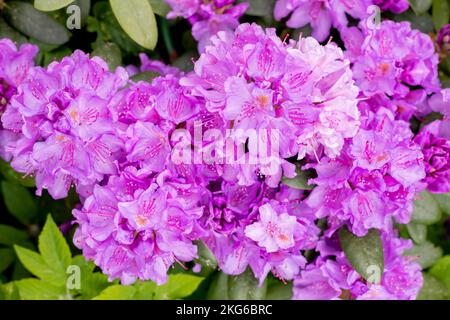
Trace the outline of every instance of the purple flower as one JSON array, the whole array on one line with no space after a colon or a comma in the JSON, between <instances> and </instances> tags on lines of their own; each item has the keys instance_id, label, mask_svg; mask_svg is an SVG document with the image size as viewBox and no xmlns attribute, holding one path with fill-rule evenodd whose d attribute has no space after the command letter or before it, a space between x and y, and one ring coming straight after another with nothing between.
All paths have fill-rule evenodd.
<instances>
[{"instance_id":1,"label":"purple flower","mask_svg":"<svg viewBox=\"0 0 450 320\"><path fill-rule=\"evenodd\" d=\"M448 25L443 26L439 31L437 42L439 46L443 52L449 54L450 52L450 24L446 24Z\"/></svg>"},{"instance_id":2,"label":"purple flower","mask_svg":"<svg viewBox=\"0 0 450 320\"><path fill-rule=\"evenodd\" d=\"M425 182L427 182L428 190L434 193L446 193L450 192L450 168L449 164L450 146L450 141L439 136L440 127L443 123L439 121L436 121L424 127L414 139L414 140L421 148L424 155L424 159L426 174Z\"/></svg>"},{"instance_id":3,"label":"purple flower","mask_svg":"<svg viewBox=\"0 0 450 320\"><path fill-rule=\"evenodd\" d=\"M376 94L383 94L395 98L404 98L412 91L411 87L423 87L428 94L438 91L440 87L438 76L438 57L434 49L434 45L429 36L412 29L408 22L396 22L384 20L378 28L369 29L364 22L360 24L362 30L360 34L356 28L344 32L344 41L349 51L348 56L352 60L354 76L356 82L366 96L370 97Z\"/></svg>"},{"instance_id":4,"label":"purple flower","mask_svg":"<svg viewBox=\"0 0 450 320\"><path fill-rule=\"evenodd\" d=\"M408 0L373 0L374 4L379 6L381 10L385 11L389 10L395 14L399 14L404 12L409 9L409 4Z\"/></svg>"},{"instance_id":5,"label":"purple flower","mask_svg":"<svg viewBox=\"0 0 450 320\"><path fill-rule=\"evenodd\" d=\"M22 133L25 137L18 141L12 165L17 171L35 176L39 195L43 189L48 189L51 195L56 199L64 198L73 183L79 189L90 190L95 183L103 180L107 175L116 174L118 163L123 160L124 142L117 134L120 124L114 122L107 105L115 92L127 83L128 78L124 69L118 68L115 74L109 72L106 63L98 58L91 58L77 50L72 56L64 58L61 62L52 63L47 69L36 68L31 71L26 81L19 86L17 95L12 99L10 112L5 113L2 119L5 128Z\"/></svg>"},{"instance_id":6,"label":"purple flower","mask_svg":"<svg viewBox=\"0 0 450 320\"><path fill-rule=\"evenodd\" d=\"M5 113L9 114L14 112L9 105L12 98L17 92L17 88L25 80L34 64L34 58L38 50L36 46L28 44L24 44L19 49L10 39L0 39L0 117ZM4 130L4 126L0 124L0 157L7 161L11 160L17 141L21 136L19 130Z\"/></svg>"}]
</instances>

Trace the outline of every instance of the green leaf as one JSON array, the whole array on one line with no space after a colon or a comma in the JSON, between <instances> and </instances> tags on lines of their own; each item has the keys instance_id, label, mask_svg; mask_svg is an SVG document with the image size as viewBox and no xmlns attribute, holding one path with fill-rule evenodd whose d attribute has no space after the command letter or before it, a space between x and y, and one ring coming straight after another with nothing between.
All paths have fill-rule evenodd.
<instances>
[{"instance_id":1,"label":"green leaf","mask_svg":"<svg viewBox=\"0 0 450 320\"><path fill-rule=\"evenodd\" d=\"M440 221L441 215L440 207L439 206L431 194L427 190L426 192L421 193L418 200L415 201L412 221L419 224L431 225Z\"/></svg>"},{"instance_id":2,"label":"green leaf","mask_svg":"<svg viewBox=\"0 0 450 320\"><path fill-rule=\"evenodd\" d=\"M424 282L423 286L416 300L446 300L449 296L449 291L443 283L431 275L424 272L423 277Z\"/></svg>"},{"instance_id":3,"label":"green leaf","mask_svg":"<svg viewBox=\"0 0 450 320\"><path fill-rule=\"evenodd\" d=\"M261 300L265 299L267 290L267 280L260 286L258 281L255 277L250 269L247 269L243 274L236 276L229 276L220 271L216 274L208 292L208 300Z\"/></svg>"},{"instance_id":4,"label":"green leaf","mask_svg":"<svg viewBox=\"0 0 450 320\"><path fill-rule=\"evenodd\" d=\"M26 43L27 41L26 37L21 34L15 30L0 16L0 38L8 38L17 43L20 44Z\"/></svg>"},{"instance_id":5,"label":"green leaf","mask_svg":"<svg viewBox=\"0 0 450 320\"><path fill-rule=\"evenodd\" d=\"M13 246L11 245L18 244L23 245L23 244L28 242L28 236L26 232L16 229L10 226L4 225L0 225L0 244L8 246Z\"/></svg>"},{"instance_id":6,"label":"green leaf","mask_svg":"<svg viewBox=\"0 0 450 320\"><path fill-rule=\"evenodd\" d=\"M1 187L6 207L10 213L22 223L25 225L29 225L37 213L37 205L34 198L32 197L30 193L25 187L5 181L1 181Z\"/></svg>"},{"instance_id":7,"label":"green leaf","mask_svg":"<svg viewBox=\"0 0 450 320\"><path fill-rule=\"evenodd\" d=\"M407 229L409 234L416 244L421 244L425 242L427 238L427 226L426 226L422 224L410 223L407 225Z\"/></svg>"},{"instance_id":8,"label":"green leaf","mask_svg":"<svg viewBox=\"0 0 450 320\"><path fill-rule=\"evenodd\" d=\"M435 28L438 32L441 28L449 22L450 12L450 5L448 1L449 0L433 0L433 2L432 17Z\"/></svg>"},{"instance_id":9,"label":"green leaf","mask_svg":"<svg viewBox=\"0 0 450 320\"><path fill-rule=\"evenodd\" d=\"M198 255L199 259L196 259L196 263L199 263L202 267L202 271L201 269L200 275L208 276L208 275L216 270L218 263L214 255L208 247L201 241L199 241L198 243L197 241Z\"/></svg>"},{"instance_id":10,"label":"green leaf","mask_svg":"<svg viewBox=\"0 0 450 320\"><path fill-rule=\"evenodd\" d=\"M419 263L423 269L427 269L431 266L442 257L443 252L441 248L434 246L431 242L426 242L420 245L418 244L414 245L414 247L406 251L403 255L408 256L417 257Z\"/></svg>"},{"instance_id":11,"label":"green leaf","mask_svg":"<svg viewBox=\"0 0 450 320\"><path fill-rule=\"evenodd\" d=\"M194 275L183 273L178 274L170 275L167 283L161 286L157 286L155 289L155 295L154 299L161 300L175 300L184 298L192 294L197 288L204 279L205 278Z\"/></svg>"},{"instance_id":12,"label":"green leaf","mask_svg":"<svg viewBox=\"0 0 450 320\"><path fill-rule=\"evenodd\" d=\"M148 0L130 0L126 1L120 0L110 0L111 7L119 23L127 34L137 43L146 49L153 50L157 44L158 34L156 20L151 6Z\"/></svg>"},{"instance_id":13,"label":"green leaf","mask_svg":"<svg viewBox=\"0 0 450 320\"><path fill-rule=\"evenodd\" d=\"M432 195L438 204L442 212L446 213L445 214L450 216L450 193L446 193L448 194L434 194Z\"/></svg>"},{"instance_id":14,"label":"green leaf","mask_svg":"<svg viewBox=\"0 0 450 320\"><path fill-rule=\"evenodd\" d=\"M441 281L447 286L448 290L450 290L450 255L447 255L439 260L430 270L430 274L432 275Z\"/></svg>"},{"instance_id":15,"label":"green leaf","mask_svg":"<svg viewBox=\"0 0 450 320\"><path fill-rule=\"evenodd\" d=\"M34 275L39 278L53 285L58 286L65 286L66 280L66 272L57 272L53 267L48 265L42 257L42 256L35 252L18 246L15 246L14 248L19 259L26 269Z\"/></svg>"},{"instance_id":16,"label":"green leaf","mask_svg":"<svg viewBox=\"0 0 450 320\"><path fill-rule=\"evenodd\" d=\"M62 234L50 215L49 215L45 224L42 232L39 238L38 247L44 261L56 271L59 273L66 274L67 267L71 264L72 259L70 250L68 245Z\"/></svg>"},{"instance_id":17,"label":"green leaf","mask_svg":"<svg viewBox=\"0 0 450 320\"><path fill-rule=\"evenodd\" d=\"M55 11L65 7L75 1L76 0L34 0L34 7L39 10L42 11Z\"/></svg>"},{"instance_id":18,"label":"green leaf","mask_svg":"<svg viewBox=\"0 0 450 320\"><path fill-rule=\"evenodd\" d=\"M35 182L33 178L28 177L24 177L24 175L17 172L11 168L10 164L0 159L0 172L3 176L4 178L13 183L23 185L21 186L28 187L35 187ZM1 28L1 23L0 25L0 30ZM0 37L1 39L1 34Z\"/></svg>"},{"instance_id":19,"label":"green leaf","mask_svg":"<svg viewBox=\"0 0 450 320\"><path fill-rule=\"evenodd\" d=\"M54 286L44 281L36 279L26 279L15 282L22 300L61 300L70 298L66 294L64 287Z\"/></svg>"},{"instance_id":20,"label":"green leaf","mask_svg":"<svg viewBox=\"0 0 450 320\"><path fill-rule=\"evenodd\" d=\"M350 232L346 228L342 228L339 233L340 244L348 260L355 270L366 280L371 280L375 271L380 277L384 271L384 258L383 247L379 230L371 229L365 237L357 237Z\"/></svg>"},{"instance_id":21,"label":"green leaf","mask_svg":"<svg viewBox=\"0 0 450 320\"><path fill-rule=\"evenodd\" d=\"M97 56L103 59L107 62L109 67L111 71L113 71L122 64L122 53L119 46L113 43L105 43L100 46L99 46L93 51L91 55L93 56Z\"/></svg>"},{"instance_id":22,"label":"green leaf","mask_svg":"<svg viewBox=\"0 0 450 320\"><path fill-rule=\"evenodd\" d=\"M171 10L170 6L163 0L148 0L152 8L154 13L162 17L166 17L167 15Z\"/></svg>"},{"instance_id":23,"label":"green leaf","mask_svg":"<svg viewBox=\"0 0 450 320\"><path fill-rule=\"evenodd\" d=\"M207 299L210 300L229 300L228 289L228 278L229 276L222 272L217 272L211 284L207 294Z\"/></svg>"},{"instance_id":24,"label":"green leaf","mask_svg":"<svg viewBox=\"0 0 450 320\"><path fill-rule=\"evenodd\" d=\"M242 0L238 2L246 2L249 4L249 8L246 10L245 14L255 16L262 17L271 16L273 12L275 1L273 0Z\"/></svg>"},{"instance_id":25,"label":"green leaf","mask_svg":"<svg viewBox=\"0 0 450 320\"><path fill-rule=\"evenodd\" d=\"M137 291L134 298L137 300L154 300L155 298L155 291L157 286L155 282L147 281L145 282L140 283L136 286L137 290Z\"/></svg>"},{"instance_id":26,"label":"green leaf","mask_svg":"<svg viewBox=\"0 0 450 320\"><path fill-rule=\"evenodd\" d=\"M294 189L301 190L312 190L314 187L308 184L308 177L306 172L301 170L300 168L297 168L296 173L297 171L297 176L294 178L289 178L283 177L281 181L282 181L282 183Z\"/></svg>"},{"instance_id":27,"label":"green leaf","mask_svg":"<svg viewBox=\"0 0 450 320\"><path fill-rule=\"evenodd\" d=\"M135 75L131 77L131 79L133 82L137 82L142 81L150 83L152 82L152 80L161 75L155 72L148 71L146 72L142 72Z\"/></svg>"},{"instance_id":28,"label":"green leaf","mask_svg":"<svg viewBox=\"0 0 450 320\"><path fill-rule=\"evenodd\" d=\"M130 300L134 299L134 295L136 294L136 287L132 286L113 285L109 287L104 290L97 296L92 300Z\"/></svg>"},{"instance_id":29,"label":"green leaf","mask_svg":"<svg viewBox=\"0 0 450 320\"><path fill-rule=\"evenodd\" d=\"M292 298L293 292L293 286L292 282L290 282L286 284L282 282L277 279L274 279L268 283L267 294L265 298L267 300L289 300Z\"/></svg>"},{"instance_id":30,"label":"green leaf","mask_svg":"<svg viewBox=\"0 0 450 320\"><path fill-rule=\"evenodd\" d=\"M21 32L28 36L48 44L62 45L69 40L69 34L66 28L48 14L37 10L31 3L14 1L9 3L5 10L5 15L11 25Z\"/></svg>"},{"instance_id":31,"label":"green leaf","mask_svg":"<svg viewBox=\"0 0 450 320\"><path fill-rule=\"evenodd\" d=\"M266 280L260 287L258 280L250 269L248 269L242 274L237 276L233 276L229 277L228 284L228 294L230 300L262 300L265 298L267 289L267 284Z\"/></svg>"},{"instance_id":32,"label":"green leaf","mask_svg":"<svg viewBox=\"0 0 450 320\"><path fill-rule=\"evenodd\" d=\"M15 258L15 254L13 249L7 248L1 248L0 251L0 274L3 272L14 262Z\"/></svg>"},{"instance_id":33,"label":"green leaf","mask_svg":"<svg viewBox=\"0 0 450 320\"><path fill-rule=\"evenodd\" d=\"M432 0L409 0L411 6L416 15L420 15L428 11L430 8L432 4Z\"/></svg>"},{"instance_id":34,"label":"green leaf","mask_svg":"<svg viewBox=\"0 0 450 320\"><path fill-rule=\"evenodd\" d=\"M79 255L80 256L75 256L72 260L72 264L80 267L81 276L80 283L80 288L79 292L81 299L85 300L89 300L97 296L104 290L108 287L112 285L108 280L107 276L99 272L94 272L95 266L92 262L86 261L83 256Z\"/></svg>"}]
</instances>

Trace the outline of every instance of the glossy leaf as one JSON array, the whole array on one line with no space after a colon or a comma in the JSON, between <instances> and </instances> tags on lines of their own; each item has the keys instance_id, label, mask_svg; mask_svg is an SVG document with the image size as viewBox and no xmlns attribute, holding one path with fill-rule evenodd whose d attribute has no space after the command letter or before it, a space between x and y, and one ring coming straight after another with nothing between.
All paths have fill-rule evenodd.
<instances>
[{"instance_id":1,"label":"glossy leaf","mask_svg":"<svg viewBox=\"0 0 450 320\"><path fill-rule=\"evenodd\" d=\"M1 181L1 188L6 206L8 210L17 220L26 225L30 224L33 219L36 215L38 210L36 201L32 196L30 192L24 187L20 185L5 181Z\"/></svg>"},{"instance_id":2,"label":"glossy leaf","mask_svg":"<svg viewBox=\"0 0 450 320\"><path fill-rule=\"evenodd\" d=\"M371 229L365 237L358 237L354 235L345 228L342 228L339 233L340 244L348 260L353 267L364 279L368 280L373 274L374 267L376 268L380 275L384 273L384 258L383 247L379 230Z\"/></svg>"},{"instance_id":3,"label":"glossy leaf","mask_svg":"<svg viewBox=\"0 0 450 320\"><path fill-rule=\"evenodd\" d=\"M148 0L130 0L126 1L120 0L110 0L111 7L119 23L126 33L138 44L147 49L152 50L156 46L158 35L157 27L155 17L151 6Z\"/></svg>"},{"instance_id":4,"label":"glossy leaf","mask_svg":"<svg viewBox=\"0 0 450 320\"><path fill-rule=\"evenodd\" d=\"M76 0L34 0L34 7L39 10L42 11L55 11L65 7L75 1Z\"/></svg>"}]
</instances>

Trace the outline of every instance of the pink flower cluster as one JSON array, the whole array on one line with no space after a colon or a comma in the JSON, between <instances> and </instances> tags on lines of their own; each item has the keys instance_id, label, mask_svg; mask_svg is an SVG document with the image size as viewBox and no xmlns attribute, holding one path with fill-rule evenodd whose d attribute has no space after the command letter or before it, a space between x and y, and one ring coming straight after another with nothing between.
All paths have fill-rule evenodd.
<instances>
[{"instance_id":1,"label":"pink flower cluster","mask_svg":"<svg viewBox=\"0 0 450 320\"><path fill-rule=\"evenodd\" d=\"M239 25L239 20L244 14L248 7L248 2L236 3L236 0L164 0L173 10L166 16L170 19L178 17L182 17L189 20L192 25L192 35L198 42L199 51L203 52L206 46L210 43L209 39L219 31L233 32L235 28Z\"/></svg>"},{"instance_id":2,"label":"pink flower cluster","mask_svg":"<svg viewBox=\"0 0 450 320\"><path fill-rule=\"evenodd\" d=\"M348 16L358 20L364 20L369 17L376 18L377 11L371 10L370 6L375 6L384 11L389 10L394 13L400 13L406 11L409 7L409 2L406 0L277 0L274 11L275 20L288 19L286 23L289 28L300 28L309 24L312 29L312 36L319 41L325 41L330 34L330 29L334 28L340 31L344 30L348 27L349 21Z\"/></svg>"},{"instance_id":3,"label":"pink flower cluster","mask_svg":"<svg viewBox=\"0 0 450 320\"><path fill-rule=\"evenodd\" d=\"M238 24L237 19L246 5L233 6L234 1L169 1L173 10L168 16L183 16L215 36L197 35L203 51L192 72L186 74L141 55L142 69L161 73L151 83L130 81L128 75L138 72L135 66L110 72L105 61L78 51L46 68L34 67L32 61L37 49L27 44L19 49L9 40L0 40L1 155L16 171L35 177L38 193L47 190L56 199L65 198L72 187L79 193L83 205L73 211L78 226L73 242L112 279L129 285L138 280L151 280L159 284L166 283L168 270L176 263L188 269L198 257L197 242L203 242L215 256L221 270L230 275L238 275L250 268L261 284L270 273L283 281L294 281L293 297L297 299L415 299L422 285L421 268L413 259L402 255L412 242L399 238L393 224L410 222L414 198L425 188L437 193L449 192L449 140L442 128L446 120L427 125L415 136L407 120L413 115L422 117L433 110L448 117L449 93L441 89L437 76L437 60L431 39L404 23L384 22L376 29L367 29L363 23L342 33L347 49L344 53L334 42L322 45L314 38L285 41L278 38L274 29L264 29L255 24ZM343 226L360 238L373 229L380 230L384 249L385 270L376 284L366 281L353 269L341 248L337 234ZM325 23L310 19L309 13L328 19L331 11L336 22L344 16L349 1L297 1L279 0L276 15L283 17L294 11L290 19L320 25L315 35L324 40L329 29ZM198 25L229 16L234 19L231 28L214 30ZM301 170L310 172L308 191L285 182L285 178L296 179ZM384 1L382 8L397 12L403 10L402 2ZM248 162L268 155L262 144L279 152L267 162ZM365 10L352 6L356 18L365 19ZM244 133L252 130L265 133L252 140ZM290 10L280 13L280 3ZM198 131L205 134L196 142Z\"/></svg>"}]
</instances>

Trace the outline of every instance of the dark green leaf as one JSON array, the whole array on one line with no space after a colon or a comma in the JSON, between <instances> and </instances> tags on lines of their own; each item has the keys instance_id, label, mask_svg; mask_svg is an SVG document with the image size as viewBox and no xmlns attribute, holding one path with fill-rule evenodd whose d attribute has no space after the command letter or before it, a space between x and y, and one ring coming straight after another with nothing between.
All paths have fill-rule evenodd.
<instances>
[{"instance_id":1,"label":"dark green leaf","mask_svg":"<svg viewBox=\"0 0 450 320\"><path fill-rule=\"evenodd\" d=\"M153 79L161 75L155 72L147 71L149 72L145 72L139 73L137 74L132 77L131 78L132 81L137 82L142 81L146 82L151 83Z\"/></svg>"},{"instance_id":2,"label":"dark green leaf","mask_svg":"<svg viewBox=\"0 0 450 320\"><path fill-rule=\"evenodd\" d=\"M10 164L0 159L0 171L4 178L11 182L16 184L20 184L25 187L35 187L35 182L33 178L29 177L24 177L24 175L17 172L13 169L11 168ZM1 25L0 28L1 30Z\"/></svg>"},{"instance_id":3,"label":"dark green leaf","mask_svg":"<svg viewBox=\"0 0 450 320\"><path fill-rule=\"evenodd\" d=\"M441 216L441 212L439 207L437 203L433 197L429 192L425 191L419 195L419 199L415 201L414 206L413 217L412 221L416 223L421 224L430 225L436 223L440 220Z\"/></svg>"},{"instance_id":4,"label":"dark green leaf","mask_svg":"<svg viewBox=\"0 0 450 320\"><path fill-rule=\"evenodd\" d=\"M91 55L100 57L106 61L111 71L113 71L118 67L122 65L122 53L118 45L117 45L113 43L105 43L100 46L99 46L93 51Z\"/></svg>"},{"instance_id":5,"label":"dark green leaf","mask_svg":"<svg viewBox=\"0 0 450 320\"><path fill-rule=\"evenodd\" d=\"M15 258L15 254L13 249L7 248L0 248L0 274L3 272L14 262Z\"/></svg>"},{"instance_id":6,"label":"dark green leaf","mask_svg":"<svg viewBox=\"0 0 450 320\"><path fill-rule=\"evenodd\" d=\"M431 266L442 257L443 252L441 248L434 246L431 242L426 242L420 245L418 244L414 245L414 247L406 251L403 255L408 256L417 257L418 261L424 270Z\"/></svg>"},{"instance_id":7,"label":"dark green leaf","mask_svg":"<svg viewBox=\"0 0 450 320\"><path fill-rule=\"evenodd\" d=\"M30 193L25 187L5 181L1 181L1 187L4 199L6 206L10 213L22 223L26 225L30 224L33 219L37 213L37 205L34 198L32 197Z\"/></svg>"},{"instance_id":8,"label":"dark green leaf","mask_svg":"<svg viewBox=\"0 0 450 320\"><path fill-rule=\"evenodd\" d=\"M274 4L275 6L275 1L273 0L242 0L239 2L245 2L249 3L249 8L244 12L248 15L263 17L270 16L273 14Z\"/></svg>"},{"instance_id":9,"label":"dark green leaf","mask_svg":"<svg viewBox=\"0 0 450 320\"><path fill-rule=\"evenodd\" d=\"M168 16L167 15L171 10L169 5L163 0L148 0L152 8L154 13L160 16L164 17Z\"/></svg>"},{"instance_id":10,"label":"dark green leaf","mask_svg":"<svg viewBox=\"0 0 450 320\"><path fill-rule=\"evenodd\" d=\"M421 244L425 242L427 238L427 226L422 224L411 223L407 225L407 229L409 234L416 244Z\"/></svg>"},{"instance_id":11,"label":"dark green leaf","mask_svg":"<svg viewBox=\"0 0 450 320\"><path fill-rule=\"evenodd\" d=\"M267 290L267 280L260 286L258 281L251 270L247 269L243 274L236 276L229 276L220 271L216 274L208 292L208 300L261 300L265 299Z\"/></svg>"},{"instance_id":12,"label":"dark green leaf","mask_svg":"<svg viewBox=\"0 0 450 320\"><path fill-rule=\"evenodd\" d=\"M62 45L69 40L69 34L65 27L49 15L34 8L32 4L25 2L12 1L14 2L8 2L8 5L5 11L6 16L11 25L26 35L48 44Z\"/></svg>"},{"instance_id":13,"label":"dark green leaf","mask_svg":"<svg viewBox=\"0 0 450 320\"><path fill-rule=\"evenodd\" d=\"M370 230L366 236L362 237L357 237L350 232L346 228L342 228L339 233L340 244L348 260L355 270L366 280L375 280L372 282L377 282L380 278L384 271L384 258L383 247L379 231L374 229Z\"/></svg>"},{"instance_id":14,"label":"dark green leaf","mask_svg":"<svg viewBox=\"0 0 450 320\"><path fill-rule=\"evenodd\" d=\"M13 246L11 245L18 244L22 245L27 242L28 242L28 236L26 232L16 229L10 226L4 225L0 225L0 244L8 246Z\"/></svg>"},{"instance_id":15,"label":"dark green leaf","mask_svg":"<svg viewBox=\"0 0 450 320\"><path fill-rule=\"evenodd\" d=\"M438 204L442 212L448 215L450 215L450 193L446 193L448 194L434 194L432 195Z\"/></svg>"},{"instance_id":16,"label":"dark green leaf","mask_svg":"<svg viewBox=\"0 0 450 320\"><path fill-rule=\"evenodd\" d=\"M301 170L299 167L296 171L297 175L295 178L289 178L283 177L282 179L282 183L290 187L291 188L299 190L312 190L313 186L308 184L308 176L306 172Z\"/></svg>"}]
</instances>

